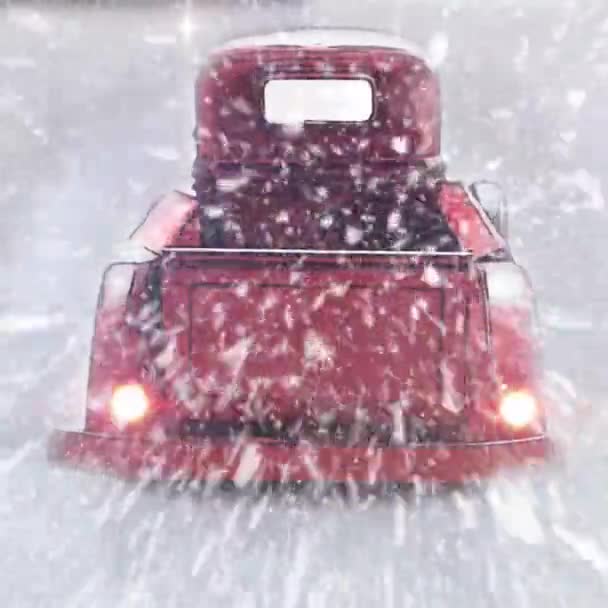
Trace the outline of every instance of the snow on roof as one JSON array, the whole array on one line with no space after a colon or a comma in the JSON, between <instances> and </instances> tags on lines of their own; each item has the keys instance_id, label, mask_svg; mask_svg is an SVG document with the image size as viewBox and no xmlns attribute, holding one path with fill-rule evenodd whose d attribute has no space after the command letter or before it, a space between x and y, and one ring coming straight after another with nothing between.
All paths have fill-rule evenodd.
<instances>
[{"instance_id":1,"label":"snow on roof","mask_svg":"<svg viewBox=\"0 0 608 608\"><path fill-rule=\"evenodd\" d=\"M338 28L304 28L302 29L284 30L272 33L255 36L237 38L229 41L215 50L219 51L249 47L280 46L293 46L348 47L366 47L385 48L399 50L425 60L425 52L419 47L395 35L375 30Z\"/></svg>"}]
</instances>

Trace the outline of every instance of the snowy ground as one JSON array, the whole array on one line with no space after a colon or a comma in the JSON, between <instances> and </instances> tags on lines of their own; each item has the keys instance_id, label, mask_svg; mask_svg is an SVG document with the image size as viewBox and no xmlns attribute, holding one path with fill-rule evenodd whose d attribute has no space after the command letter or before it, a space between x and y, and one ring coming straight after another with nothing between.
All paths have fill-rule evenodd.
<instances>
[{"instance_id":1,"label":"snowy ground","mask_svg":"<svg viewBox=\"0 0 608 608\"><path fill-rule=\"evenodd\" d=\"M8 606L396 606L605 606L608 600L607 460L605 398L608 383L601 363L608 353L608 336L574 314L553 314L547 338L548 382L564 399L554 418L566 454L565 467L529 479L501 478L484 491L443 496L374 498L347 503L336 497L319 502L304 496L167 496L108 480L48 468L42 452L46 427L81 408L97 282L113 241L125 237L154 197L187 178L191 161L192 85L195 68L209 47L232 33L250 33L290 24L373 25L400 32L428 48L444 74L448 150L454 174L472 176L485 173L506 183L513 202L513 238L518 255L528 264L547 310L579 311L583 286L591 286L594 302L608 299L601 256L606 225L602 189L605 174L606 91L608 12L600 2L556 3L463 2L444 10L439 2L359 2L354 6L317 0L273 9L210 1L192 13L195 27L188 37L177 9L134 9L15 7L0 11L0 267L0 352L4 354L0 380L0 604Z\"/></svg>"}]
</instances>

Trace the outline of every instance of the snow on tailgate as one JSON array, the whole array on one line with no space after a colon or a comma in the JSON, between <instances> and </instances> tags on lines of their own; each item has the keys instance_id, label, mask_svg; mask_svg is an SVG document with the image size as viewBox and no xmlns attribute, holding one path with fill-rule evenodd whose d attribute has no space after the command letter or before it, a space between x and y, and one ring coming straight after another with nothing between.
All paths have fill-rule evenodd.
<instances>
[{"instance_id":1,"label":"snow on tailgate","mask_svg":"<svg viewBox=\"0 0 608 608\"><path fill-rule=\"evenodd\" d=\"M466 377L466 307L478 284L447 256L430 271L428 264L383 259L379 256L365 263L339 263L337 258L302 263L294 270L295 261L244 258L239 262L200 254L175 254L167 260L163 285L163 311L165 325L176 334L177 355L190 363L193 380L208 412L287 419L309 416L318 419L330 416L350 422L358 416L390 419L392 403L405 403L413 411L440 408L457 415L464 405Z\"/></svg>"}]
</instances>

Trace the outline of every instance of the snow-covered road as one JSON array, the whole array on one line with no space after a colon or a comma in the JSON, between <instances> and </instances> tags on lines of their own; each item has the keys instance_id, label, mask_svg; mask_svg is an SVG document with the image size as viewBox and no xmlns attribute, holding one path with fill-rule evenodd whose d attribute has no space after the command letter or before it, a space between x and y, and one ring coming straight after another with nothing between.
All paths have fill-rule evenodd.
<instances>
[{"instance_id":1,"label":"snow-covered road","mask_svg":"<svg viewBox=\"0 0 608 608\"><path fill-rule=\"evenodd\" d=\"M314 1L271 9L209 2L191 14L193 28L183 28L183 13L176 9L45 8L44 4L0 10L0 350L4 358L0 371L0 596L1 606L194 606L285 607L361 606L404 607L501 606L605 606L608 602L608 443L608 417L602 409L608 384L602 363L608 353L608 335L554 328L547 337L549 380L565 401L556 416L558 434L565 445L565 467L529 478L500 478L483 491L428 497L373 497L352 502L332 497L320 502L307 496L185 495L171 497L115 481L49 468L44 459L44 435L49 425L78 414L83 398L91 323L99 277L113 242L126 236L154 197L188 178L191 160L192 88L195 70L209 48L230 34L255 32L292 24L373 25L400 32L426 47L440 64L444 76L448 151L454 174L473 176L485 173L506 183L513 201L514 244L550 306L577 308L582 284L594 285L594 299L608 298L602 282L603 200L595 187L608 173L602 151L608 113L605 109L608 58L604 50L608 13L599 0L582 10L569 3L486 2L460 2L445 10L438 2L361 1L356 4ZM551 178L557 175L576 189L556 190Z\"/></svg>"},{"instance_id":2,"label":"snow-covered road","mask_svg":"<svg viewBox=\"0 0 608 608\"><path fill-rule=\"evenodd\" d=\"M570 606L578 602L598 608L606 604L608 563L605 517L608 501L602 483L608 450L600 445L603 433L593 434L593 444L584 446L572 455L566 469L529 478L500 478L484 490L433 496L370 497L353 501L331 496L322 501L307 496L215 493L209 496L194 493L169 496L162 490L153 491L72 472L49 469L37 444L29 444L0 457L0 538L3 605L10 606L377 606Z\"/></svg>"}]
</instances>

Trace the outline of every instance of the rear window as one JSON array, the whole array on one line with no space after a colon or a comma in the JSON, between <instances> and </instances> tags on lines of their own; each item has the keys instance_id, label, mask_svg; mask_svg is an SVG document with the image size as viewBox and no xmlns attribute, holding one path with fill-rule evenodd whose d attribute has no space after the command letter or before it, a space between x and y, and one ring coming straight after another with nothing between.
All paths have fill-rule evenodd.
<instances>
[{"instance_id":1,"label":"rear window","mask_svg":"<svg viewBox=\"0 0 608 608\"><path fill-rule=\"evenodd\" d=\"M369 80L363 79L278 79L267 81L264 91L264 113L266 121L275 124L296 125L311 122L364 122L370 119L374 110L373 88Z\"/></svg>"}]
</instances>

